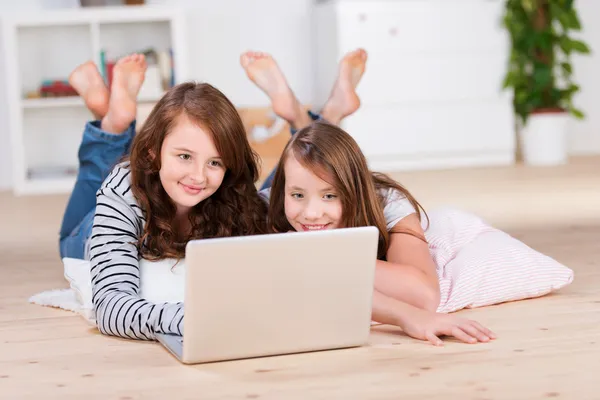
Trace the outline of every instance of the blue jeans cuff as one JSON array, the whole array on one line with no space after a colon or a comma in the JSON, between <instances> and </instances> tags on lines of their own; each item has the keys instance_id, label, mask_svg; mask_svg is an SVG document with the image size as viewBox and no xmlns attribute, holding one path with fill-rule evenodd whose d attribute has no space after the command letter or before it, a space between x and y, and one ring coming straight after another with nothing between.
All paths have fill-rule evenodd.
<instances>
[{"instance_id":1,"label":"blue jeans cuff","mask_svg":"<svg viewBox=\"0 0 600 400\"><path fill-rule=\"evenodd\" d=\"M101 120L96 120L87 122L85 128L85 134L90 135L94 137L103 141L116 142L126 142L132 139L135 134L136 128L136 121L134 120L123 133L119 134L114 134L106 132L101 129Z\"/></svg>"},{"instance_id":2,"label":"blue jeans cuff","mask_svg":"<svg viewBox=\"0 0 600 400\"><path fill-rule=\"evenodd\" d=\"M308 114L313 121L317 121L322 119L322 116L319 114L314 113L309 110L308 109Z\"/></svg>"},{"instance_id":3,"label":"blue jeans cuff","mask_svg":"<svg viewBox=\"0 0 600 400\"><path fill-rule=\"evenodd\" d=\"M307 112L312 121L318 121L323 120L322 116L319 114L314 113L309 110ZM292 135L296 134L298 129L290 128L290 131Z\"/></svg>"}]
</instances>

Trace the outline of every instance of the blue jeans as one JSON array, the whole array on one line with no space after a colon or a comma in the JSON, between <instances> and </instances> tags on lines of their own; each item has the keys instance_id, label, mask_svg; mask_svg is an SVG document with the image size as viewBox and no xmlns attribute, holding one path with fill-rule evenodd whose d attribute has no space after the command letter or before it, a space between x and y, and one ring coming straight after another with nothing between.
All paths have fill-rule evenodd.
<instances>
[{"instance_id":1,"label":"blue jeans","mask_svg":"<svg viewBox=\"0 0 600 400\"><path fill-rule=\"evenodd\" d=\"M263 190L271 187L276 172L276 168L274 168L274 169L264 182L261 188L261 190ZM315 121L322 120L322 116L320 114L316 114L310 111L308 111L309 117L310 115L311 120ZM296 132L297 134L297 129L291 128L290 130L292 137Z\"/></svg>"},{"instance_id":2,"label":"blue jeans","mask_svg":"<svg viewBox=\"0 0 600 400\"><path fill-rule=\"evenodd\" d=\"M105 132L100 129L100 121L93 121L86 124L78 153L79 167L77 179L65 211L60 231L59 242L60 256L79 259L84 259L86 243L91 234L96 206L96 193L100 188L104 180L119 161L129 153L131 143L135 133L135 120L123 134L116 135Z\"/></svg>"}]
</instances>

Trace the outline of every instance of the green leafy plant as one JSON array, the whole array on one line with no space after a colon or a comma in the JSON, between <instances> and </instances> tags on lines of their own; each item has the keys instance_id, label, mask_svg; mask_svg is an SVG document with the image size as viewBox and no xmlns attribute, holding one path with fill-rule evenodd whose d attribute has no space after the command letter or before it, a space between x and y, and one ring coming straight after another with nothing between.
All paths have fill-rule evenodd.
<instances>
[{"instance_id":1,"label":"green leafy plant","mask_svg":"<svg viewBox=\"0 0 600 400\"><path fill-rule=\"evenodd\" d=\"M505 0L503 23L509 34L511 43L511 49L507 72L503 84L504 89L512 89L514 110L525 125L530 114L537 112L568 112L580 120L584 117L584 113L573 105L573 97L581 89L572 80L573 70L570 57L575 53L586 54L590 53L590 49L586 43L571 36L572 32L582 30L574 0Z\"/></svg>"}]
</instances>

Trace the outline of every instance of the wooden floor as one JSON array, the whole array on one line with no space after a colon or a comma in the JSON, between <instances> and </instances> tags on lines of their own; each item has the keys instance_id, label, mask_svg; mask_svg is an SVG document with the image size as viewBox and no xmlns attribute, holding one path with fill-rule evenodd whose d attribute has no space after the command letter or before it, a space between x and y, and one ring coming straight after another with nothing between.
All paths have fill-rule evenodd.
<instances>
[{"instance_id":1,"label":"wooden floor","mask_svg":"<svg viewBox=\"0 0 600 400\"><path fill-rule=\"evenodd\" d=\"M428 207L449 203L474 211L533 247L575 269L575 283L555 295L460 313L478 320L498 333L498 340L489 344L469 345L448 341L445 347L438 348L410 339L394 328L382 326L373 329L370 346L351 350L332 351L193 366L182 366L158 344L128 341L103 336L77 316L65 311L27 304L28 296L44 290L66 287L57 250L57 233L66 196L14 198L10 193L0 194L0 331L0 398L117 399L164 399L168 396L179 399L475 399L600 399L598 372L600 361L600 158L582 158L565 167L541 169L520 167L437 172L418 172L395 174Z\"/></svg>"}]
</instances>

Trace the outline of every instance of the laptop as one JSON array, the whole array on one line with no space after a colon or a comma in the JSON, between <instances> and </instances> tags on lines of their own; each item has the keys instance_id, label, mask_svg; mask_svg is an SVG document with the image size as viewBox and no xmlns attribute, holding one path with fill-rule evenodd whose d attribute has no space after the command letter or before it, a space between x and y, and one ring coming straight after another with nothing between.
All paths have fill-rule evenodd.
<instances>
[{"instance_id":1,"label":"laptop","mask_svg":"<svg viewBox=\"0 0 600 400\"><path fill-rule=\"evenodd\" d=\"M197 240L187 243L186 258L184 336L157 334L157 339L182 363L193 364L305 352L357 347L367 343L370 330L372 299L379 232L374 226L331 230Z\"/></svg>"}]
</instances>

